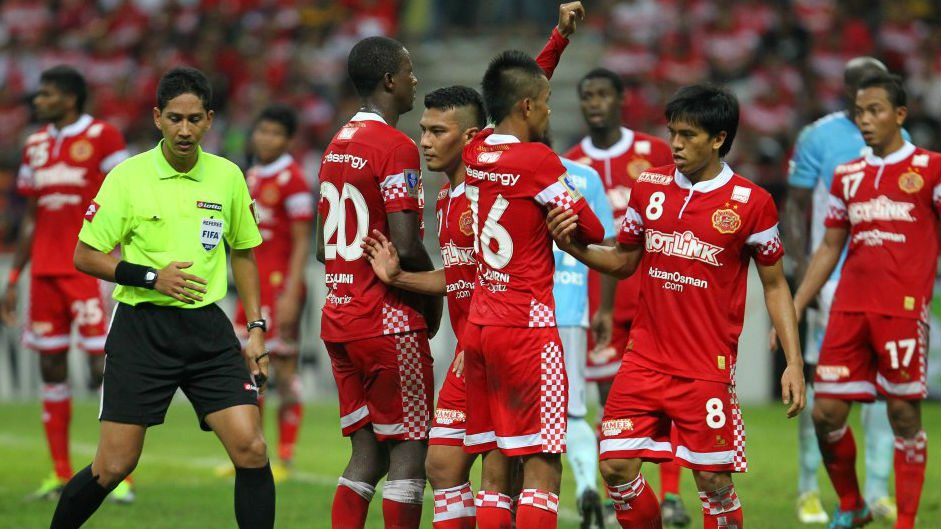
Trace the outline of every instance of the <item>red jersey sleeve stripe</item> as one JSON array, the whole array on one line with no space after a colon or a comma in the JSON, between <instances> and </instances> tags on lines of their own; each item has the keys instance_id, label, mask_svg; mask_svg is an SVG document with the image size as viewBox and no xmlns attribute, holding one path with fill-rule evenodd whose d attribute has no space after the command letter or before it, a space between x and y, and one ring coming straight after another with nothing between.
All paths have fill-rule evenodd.
<instances>
[{"instance_id":1,"label":"red jersey sleeve stripe","mask_svg":"<svg viewBox=\"0 0 941 529\"><path fill-rule=\"evenodd\" d=\"M313 198L308 192L298 192L285 198L284 203L285 209L289 218L293 220L310 220L313 216Z\"/></svg>"},{"instance_id":2,"label":"red jersey sleeve stripe","mask_svg":"<svg viewBox=\"0 0 941 529\"><path fill-rule=\"evenodd\" d=\"M124 148L109 155L102 160L100 164L100 171L105 174L109 172L120 163L129 157L129 152Z\"/></svg>"},{"instance_id":3,"label":"red jersey sleeve stripe","mask_svg":"<svg viewBox=\"0 0 941 529\"><path fill-rule=\"evenodd\" d=\"M561 207L566 210L573 208L576 202L567 191L564 185L558 182L555 182L544 189L534 197L542 205L550 205L554 207Z\"/></svg>"},{"instance_id":4,"label":"red jersey sleeve stripe","mask_svg":"<svg viewBox=\"0 0 941 529\"><path fill-rule=\"evenodd\" d=\"M849 222L846 204L843 200L831 194L828 198L827 210L825 220L825 227L849 227L850 223Z\"/></svg>"},{"instance_id":5,"label":"red jersey sleeve stripe","mask_svg":"<svg viewBox=\"0 0 941 529\"><path fill-rule=\"evenodd\" d=\"M757 261L761 264L768 265L773 264L778 261L783 254L783 247L781 243L777 223L775 225L765 230L753 234L747 238L746 244L753 248L755 252Z\"/></svg>"},{"instance_id":6,"label":"red jersey sleeve stripe","mask_svg":"<svg viewBox=\"0 0 941 529\"><path fill-rule=\"evenodd\" d=\"M621 227L618 237L618 241L625 244L637 244L643 240L644 225L642 217L633 207L628 207L622 220Z\"/></svg>"}]
</instances>

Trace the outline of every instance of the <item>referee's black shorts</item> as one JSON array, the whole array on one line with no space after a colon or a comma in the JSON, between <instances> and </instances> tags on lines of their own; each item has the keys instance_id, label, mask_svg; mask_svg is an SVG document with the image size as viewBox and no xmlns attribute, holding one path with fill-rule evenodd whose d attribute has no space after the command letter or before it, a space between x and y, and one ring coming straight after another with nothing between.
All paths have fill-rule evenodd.
<instances>
[{"instance_id":1,"label":"referee's black shorts","mask_svg":"<svg viewBox=\"0 0 941 529\"><path fill-rule=\"evenodd\" d=\"M163 423L167 409L177 388L181 388L194 407L203 430L211 430L204 421L207 414L237 405L257 405L257 392L241 353L241 348L231 323L221 309L214 304L194 309L164 307L142 302L135 306L119 303L105 345L106 358L99 420L150 426Z\"/></svg>"}]
</instances>

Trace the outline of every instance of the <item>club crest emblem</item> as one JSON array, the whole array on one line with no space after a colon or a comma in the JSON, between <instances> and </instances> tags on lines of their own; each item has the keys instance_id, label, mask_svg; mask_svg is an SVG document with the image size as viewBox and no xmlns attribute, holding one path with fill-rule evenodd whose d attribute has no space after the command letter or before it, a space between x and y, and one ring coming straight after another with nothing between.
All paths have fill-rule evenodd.
<instances>
[{"instance_id":1,"label":"club crest emblem","mask_svg":"<svg viewBox=\"0 0 941 529\"><path fill-rule=\"evenodd\" d=\"M82 139L72 144L69 150L70 157L76 162L83 162L89 159L92 155L94 151L94 148L88 140Z\"/></svg>"},{"instance_id":2,"label":"club crest emblem","mask_svg":"<svg viewBox=\"0 0 941 529\"><path fill-rule=\"evenodd\" d=\"M924 185L924 180L922 176L916 172L910 171L903 174L899 177L899 188L906 193L913 194L921 190Z\"/></svg>"},{"instance_id":3,"label":"club crest emblem","mask_svg":"<svg viewBox=\"0 0 941 529\"><path fill-rule=\"evenodd\" d=\"M222 239L224 224L223 219L203 218L200 227L200 241L203 247L207 251L211 251L219 245Z\"/></svg>"},{"instance_id":4,"label":"club crest emblem","mask_svg":"<svg viewBox=\"0 0 941 529\"><path fill-rule=\"evenodd\" d=\"M627 166L627 171L632 180L636 180L641 173L647 169L651 167L652 164L647 160L643 158L635 158L629 162Z\"/></svg>"},{"instance_id":5,"label":"club crest emblem","mask_svg":"<svg viewBox=\"0 0 941 529\"><path fill-rule=\"evenodd\" d=\"M473 216L472 211L469 209L462 213L459 219L459 227L461 232L465 235L469 236L473 234Z\"/></svg>"},{"instance_id":6,"label":"club crest emblem","mask_svg":"<svg viewBox=\"0 0 941 529\"><path fill-rule=\"evenodd\" d=\"M730 209L720 209L715 211L712 217L712 222L715 229L724 234L731 234L737 232L741 226L741 218L736 212Z\"/></svg>"}]
</instances>

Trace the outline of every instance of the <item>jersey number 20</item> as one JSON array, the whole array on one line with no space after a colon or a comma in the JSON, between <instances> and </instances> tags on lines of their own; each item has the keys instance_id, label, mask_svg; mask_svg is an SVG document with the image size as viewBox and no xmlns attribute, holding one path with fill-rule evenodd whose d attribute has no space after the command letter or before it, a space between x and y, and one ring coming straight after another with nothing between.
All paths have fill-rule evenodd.
<instances>
[{"instance_id":1,"label":"jersey number 20","mask_svg":"<svg viewBox=\"0 0 941 529\"><path fill-rule=\"evenodd\" d=\"M353 261L360 258L364 253L359 244L367 234L369 223L369 213L367 204L361 192L353 185L345 183L341 192L330 182L322 182L321 187L321 195L329 204L328 213L323 223L325 259L330 260L334 259L338 256L347 261ZM347 241L346 218L346 206L348 201L352 203L356 219L356 234L352 241ZM336 233L336 243L330 243L333 237Z\"/></svg>"}]
</instances>

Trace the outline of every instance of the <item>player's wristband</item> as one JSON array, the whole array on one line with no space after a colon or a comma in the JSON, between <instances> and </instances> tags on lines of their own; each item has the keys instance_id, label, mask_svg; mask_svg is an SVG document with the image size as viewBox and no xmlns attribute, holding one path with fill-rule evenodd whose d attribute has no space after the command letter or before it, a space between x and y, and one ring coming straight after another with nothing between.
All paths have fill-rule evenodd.
<instances>
[{"instance_id":1,"label":"player's wristband","mask_svg":"<svg viewBox=\"0 0 941 529\"><path fill-rule=\"evenodd\" d=\"M151 289L153 289L157 278L157 272L154 268L135 264L125 261L120 261L115 270L115 282L121 285Z\"/></svg>"},{"instance_id":2,"label":"player's wristband","mask_svg":"<svg viewBox=\"0 0 941 529\"><path fill-rule=\"evenodd\" d=\"M16 269L11 269L9 273L8 278L7 285L10 286L17 284L21 271L22 270Z\"/></svg>"}]
</instances>

